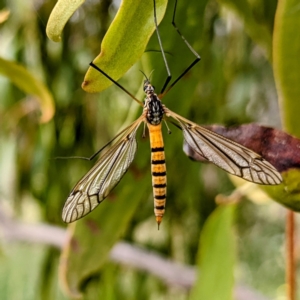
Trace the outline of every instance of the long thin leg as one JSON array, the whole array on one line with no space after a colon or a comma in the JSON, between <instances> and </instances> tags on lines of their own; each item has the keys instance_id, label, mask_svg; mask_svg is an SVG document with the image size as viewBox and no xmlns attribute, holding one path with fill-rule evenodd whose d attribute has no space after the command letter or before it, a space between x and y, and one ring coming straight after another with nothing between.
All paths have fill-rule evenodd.
<instances>
[{"instance_id":1,"label":"long thin leg","mask_svg":"<svg viewBox=\"0 0 300 300\"><path fill-rule=\"evenodd\" d=\"M53 158L56 160L61 159L59 160L66 159L80 159L90 161L94 159L97 156L107 147L111 144L118 138L127 131L129 132L131 128L132 128L140 121L141 117L135 121L127 127L125 128L120 132L111 140L95 153L92 156L88 157L75 156L65 157L57 157Z\"/></svg>"},{"instance_id":2,"label":"long thin leg","mask_svg":"<svg viewBox=\"0 0 300 300\"><path fill-rule=\"evenodd\" d=\"M166 88L172 77L167 61L164 50L162 44L160 36L157 22L156 9L156 4L155 0L153 0L154 12L154 20L157 36L159 44L163 58L167 72L168 76L167 77L163 87L161 91L161 95L163 93Z\"/></svg>"},{"instance_id":3,"label":"long thin leg","mask_svg":"<svg viewBox=\"0 0 300 300\"><path fill-rule=\"evenodd\" d=\"M184 75L198 63L201 59L200 55L196 52L181 33L178 28L175 22L175 19L177 7L177 0L175 0L175 4L174 9L172 23L173 26L180 36L184 42L190 50L196 57L196 58L181 75L167 88L167 90L161 92L160 97L161 98L180 80Z\"/></svg>"},{"instance_id":4,"label":"long thin leg","mask_svg":"<svg viewBox=\"0 0 300 300\"><path fill-rule=\"evenodd\" d=\"M143 103L134 96L126 89L116 81L112 78L106 73L97 66L92 62L90 64L91 68L92 67L101 73L107 78L111 81L126 93L134 100L139 103L139 106L140 104L143 108Z\"/></svg>"}]
</instances>

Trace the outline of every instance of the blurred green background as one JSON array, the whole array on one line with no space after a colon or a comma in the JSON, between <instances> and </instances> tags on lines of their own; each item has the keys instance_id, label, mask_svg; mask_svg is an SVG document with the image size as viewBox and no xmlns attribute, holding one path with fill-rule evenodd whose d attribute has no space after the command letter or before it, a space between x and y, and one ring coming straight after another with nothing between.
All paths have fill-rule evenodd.
<instances>
[{"instance_id":1,"label":"blurred green background","mask_svg":"<svg viewBox=\"0 0 300 300\"><path fill-rule=\"evenodd\" d=\"M54 43L47 38L45 31L48 18L56 1L37 0L27 1L16 0L6 1L0 0L1 16L5 15L4 8L10 11L8 19L0 24L0 57L22 65L51 92L56 114L47 122L41 124L39 106L45 104L46 113L51 107L13 84L7 76L0 76L1 101L0 106L0 183L2 231L0 259L0 299L69 299L62 292L58 277L60 249L31 241L23 242L5 238L6 216L28 224L47 224L66 228L60 217L63 204L74 185L94 163L80 160L53 160L57 156L90 156L111 139L125 126L141 115L141 108L114 85L99 94L87 94L80 87L90 62L98 55L101 41L118 9L119 2L106 1L88 1L76 11L64 29L61 43ZM72 245L64 249L65 257L69 262L80 261L72 270L80 278L81 266L86 263L92 265L97 259L102 260L101 270L86 271L80 280L83 290L92 286L94 299L187 299L191 296L188 288L166 284L155 276L131 267L114 263L97 252L97 244L107 245L106 252L120 238L128 242L159 253L172 260L189 265L195 265L200 251L199 244L200 233L207 219L216 208L215 197L219 194L229 195L235 188L227 174L213 165L204 165L190 161L182 151L182 133L171 124L172 135L164 129L168 184L168 194L166 214L158 232L153 213L149 141L141 138L142 128L137 135L139 147L133 164L117 188L87 219L99 220L100 233L94 237L93 247L86 243L84 259L81 253L72 252ZM214 0L206 1L179 1L176 22L182 33L203 59L163 98L164 104L172 110L199 124L223 124L227 126L255 122L279 128L280 118L271 62L273 26L277 2L257 0L252 1ZM234 210L233 245L235 261L234 272L236 286L242 284L267 297L258 299L285 299L284 256L284 226L286 209L260 194L251 193L249 197L244 197ZM153 70L152 83L159 92L167 76L155 33L141 58L118 82L141 100L143 77L139 69L148 74ZM171 25L174 1L169 1L166 14L159 28L169 64L174 79L195 59ZM82 220L71 227L78 237L88 232ZM101 234L101 225L114 236L108 242ZM220 247L219 257L227 254ZM118 214L124 216L116 226ZM117 209L122 198L126 204ZM226 273L232 270L219 270Z\"/></svg>"}]
</instances>

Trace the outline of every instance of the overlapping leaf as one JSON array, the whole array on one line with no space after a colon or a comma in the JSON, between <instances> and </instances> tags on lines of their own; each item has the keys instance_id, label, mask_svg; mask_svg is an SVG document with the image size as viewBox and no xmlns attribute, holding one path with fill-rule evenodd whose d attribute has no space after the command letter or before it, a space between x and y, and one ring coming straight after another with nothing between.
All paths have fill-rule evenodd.
<instances>
[{"instance_id":1,"label":"overlapping leaf","mask_svg":"<svg viewBox=\"0 0 300 300\"><path fill-rule=\"evenodd\" d=\"M36 78L27 70L22 66L14 62L10 61L0 58L0 73L5 76L9 78L16 86L26 93L30 94L35 95L39 104L41 112L41 116L40 121L43 123L47 122L53 117L55 109L53 97L45 85L41 81Z\"/></svg>"}]
</instances>

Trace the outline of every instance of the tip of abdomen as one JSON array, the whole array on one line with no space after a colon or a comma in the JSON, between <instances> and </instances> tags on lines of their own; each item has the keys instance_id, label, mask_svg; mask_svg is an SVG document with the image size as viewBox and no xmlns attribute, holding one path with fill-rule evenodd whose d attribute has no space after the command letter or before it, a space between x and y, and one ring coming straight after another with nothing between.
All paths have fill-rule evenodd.
<instances>
[{"instance_id":1,"label":"tip of abdomen","mask_svg":"<svg viewBox=\"0 0 300 300\"><path fill-rule=\"evenodd\" d=\"M163 216L156 216L156 220L158 227L158 231L160 226L160 225L162 221Z\"/></svg>"}]
</instances>

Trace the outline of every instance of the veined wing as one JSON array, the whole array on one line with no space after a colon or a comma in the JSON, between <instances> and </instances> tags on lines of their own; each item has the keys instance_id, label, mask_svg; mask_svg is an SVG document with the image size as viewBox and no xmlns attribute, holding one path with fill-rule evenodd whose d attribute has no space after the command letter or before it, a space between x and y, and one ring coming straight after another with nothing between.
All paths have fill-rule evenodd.
<instances>
[{"instance_id":1,"label":"veined wing","mask_svg":"<svg viewBox=\"0 0 300 300\"><path fill-rule=\"evenodd\" d=\"M188 145L195 151L206 159L229 173L240 177L244 179L258 184L271 185L281 184L282 178L280 174L271 164L258 154L247 148L207 129L196 124L165 108L166 116L174 118L179 124L183 132L184 138Z\"/></svg>"},{"instance_id":2,"label":"veined wing","mask_svg":"<svg viewBox=\"0 0 300 300\"><path fill-rule=\"evenodd\" d=\"M119 182L128 169L134 158L137 149L136 134L138 127L144 120L144 116L142 116L123 131L115 145L106 152L97 162L94 166L75 186L68 197L63 209L62 218L65 222L69 223L77 220L89 213L99 205L108 195L111 191Z\"/></svg>"}]
</instances>

